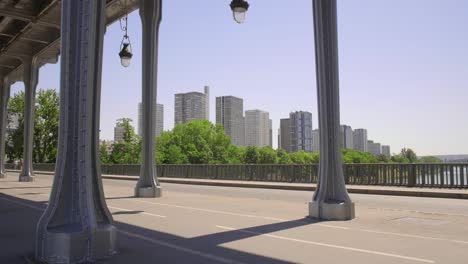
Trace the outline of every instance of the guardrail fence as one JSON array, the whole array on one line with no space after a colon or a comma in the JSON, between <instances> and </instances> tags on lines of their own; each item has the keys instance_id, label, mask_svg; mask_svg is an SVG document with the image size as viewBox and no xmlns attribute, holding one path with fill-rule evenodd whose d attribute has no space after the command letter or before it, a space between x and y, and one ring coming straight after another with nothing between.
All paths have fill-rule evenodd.
<instances>
[{"instance_id":1,"label":"guardrail fence","mask_svg":"<svg viewBox=\"0 0 468 264\"><path fill-rule=\"evenodd\" d=\"M343 167L346 184L365 185L397 186L416 187L459 188L468 188L468 163L438 163L434 164L344 164ZM304 165L255 164L249 165L157 165L157 173L159 177L235 180L276 182L307 183L316 183L318 179L318 164ZM140 164L124 165L102 164L102 174L139 176ZM33 164L34 170L39 171L54 171L55 164ZM14 164L5 164L7 169L17 169Z\"/></svg>"}]
</instances>

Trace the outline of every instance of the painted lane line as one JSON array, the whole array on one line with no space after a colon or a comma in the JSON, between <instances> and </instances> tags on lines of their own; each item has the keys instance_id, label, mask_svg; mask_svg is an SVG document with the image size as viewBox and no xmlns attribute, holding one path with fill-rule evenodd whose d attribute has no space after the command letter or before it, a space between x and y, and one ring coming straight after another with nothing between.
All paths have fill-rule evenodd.
<instances>
[{"instance_id":1,"label":"painted lane line","mask_svg":"<svg viewBox=\"0 0 468 264\"><path fill-rule=\"evenodd\" d=\"M268 217L253 215L236 213L207 209L192 207L176 205L162 203L143 201L144 200L126 199L124 200L130 201L144 203L157 205L171 207L185 209L197 211L207 212L214 213L230 215L245 217L252 218L257 218L270 220L277 221L288 221L288 220L277 218L272 217Z\"/></svg>"},{"instance_id":2,"label":"painted lane line","mask_svg":"<svg viewBox=\"0 0 468 264\"><path fill-rule=\"evenodd\" d=\"M292 238L281 236L269 234L265 234L246 230L241 230L234 228L222 226L217 225L216 227L222 229L234 231L251 234L279 239L289 241L313 245L324 247L339 249L369 254L402 259L409 260L417 262L430 263L435 263L435 261L426 259L412 257L394 254L376 251L369 250L350 247L336 245L299 239Z\"/></svg>"},{"instance_id":3,"label":"painted lane line","mask_svg":"<svg viewBox=\"0 0 468 264\"><path fill-rule=\"evenodd\" d=\"M456 240L441 238L424 236L407 234L374 230L355 228L338 226L334 225L324 224L318 223L313 226L319 226L329 228L345 230L361 232L380 234L385 235L402 237L418 239L431 240L448 242L462 244L468 244L468 241ZM263 219L281 222L291 221L292 220L278 218L261 216L244 214L222 211L200 208L184 206L153 202L139 200L133 199L125 199L129 201L144 203L177 208L206 212L222 214L253 218ZM304 221L303 223L309 223Z\"/></svg>"},{"instance_id":4,"label":"painted lane line","mask_svg":"<svg viewBox=\"0 0 468 264\"><path fill-rule=\"evenodd\" d=\"M118 232L129 237L136 238L162 246L201 257L222 263L233 264L243 264L245 263L235 261L230 259L220 257L188 248L180 246L163 241L154 239L141 235L130 233L122 230L118 230ZM46 208L43 208L26 203L13 200L1 197L0 199L3 200L14 203L42 212Z\"/></svg>"},{"instance_id":5,"label":"painted lane line","mask_svg":"<svg viewBox=\"0 0 468 264\"><path fill-rule=\"evenodd\" d=\"M166 218L166 216L160 215L149 213L143 211L143 212L139 213L141 214L155 217L163 218ZM122 211L129 212L130 212L134 210L131 210L123 208L116 207L112 206L108 206L108 208L109 208Z\"/></svg>"},{"instance_id":6,"label":"painted lane line","mask_svg":"<svg viewBox=\"0 0 468 264\"><path fill-rule=\"evenodd\" d=\"M137 238L151 243L169 248L182 252L187 253L208 259L214 261L221 263L236 264L242 264L244 263L240 262L230 259L225 258L210 254L202 252L170 243L164 241L158 240L141 235L127 232L126 231L118 230L118 232L125 235L133 238Z\"/></svg>"}]
</instances>

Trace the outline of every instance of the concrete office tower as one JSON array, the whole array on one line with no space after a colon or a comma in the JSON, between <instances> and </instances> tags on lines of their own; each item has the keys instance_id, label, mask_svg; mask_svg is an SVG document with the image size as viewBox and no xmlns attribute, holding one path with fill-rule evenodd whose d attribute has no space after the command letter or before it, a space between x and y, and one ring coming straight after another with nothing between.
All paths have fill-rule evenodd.
<instances>
[{"instance_id":1,"label":"concrete office tower","mask_svg":"<svg viewBox=\"0 0 468 264\"><path fill-rule=\"evenodd\" d=\"M367 130L365 129L355 129L353 133L353 141L354 149L357 150L364 152L367 152L368 150L368 141Z\"/></svg>"},{"instance_id":2,"label":"concrete office tower","mask_svg":"<svg viewBox=\"0 0 468 264\"><path fill-rule=\"evenodd\" d=\"M291 140L290 135L290 119L288 118L284 118L286 119L280 119L279 138L278 144L278 148L284 149L287 153L291 152L291 148L290 141Z\"/></svg>"},{"instance_id":3,"label":"concrete office tower","mask_svg":"<svg viewBox=\"0 0 468 264\"><path fill-rule=\"evenodd\" d=\"M273 120L269 119L269 146L272 147L273 147L273 135L272 131L273 131L272 125L272 121Z\"/></svg>"},{"instance_id":4,"label":"concrete office tower","mask_svg":"<svg viewBox=\"0 0 468 264\"><path fill-rule=\"evenodd\" d=\"M340 147L346 149L352 149L354 148L353 139L354 138L353 131L351 127L346 125L341 125L340 128Z\"/></svg>"},{"instance_id":5,"label":"concrete office tower","mask_svg":"<svg viewBox=\"0 0 468 264\"><path fill-rule=\"evenodd\" d=\"M298 111L294 112L291 112L289 117L290 127L290 148L291 152L296 152L302 150L308 152L312 152L312 113L303 111Z\"/></svg>"},{"instance_id":6,"label":"concrete office tower","mask_svg":"<svg viewBox=\"0 0 468 264\"><path fill-rule=\"evenodd\" d=\"M204 119L209 120L209 106L206 105L209 104L209 88L205 86L205 93L195 92L183 93L175 94L175 112L174 110L175 118L175 125L188 122L195 120L202 120Z\"/></svg>"},{"instance_id":7,"label":"concrete office tower","mask_svg":"<svg viewBox=\"0 0 468 264\"><path fill-rule=\"evenodd\" d=\"M388 145L382 145L381 149L382 151L381 155L382 154L385 155L387 157L391 157L390 146Z\"/></svg>"},{"instance_id":8,"label":"concrete office tower","mask_svg":"<svg viewBox=\"0 0 468 264\"><path fill-rule=\"evenodd\" d=\"M210 106L210 98L209 93L210 95L210 90L209 86L204 86L205 100L205 108L206 120L210 120L210 109L209 104Z\"/></svg>"},{"instance_id":9,"label":"concrete office tower","mask_svg":"<svg viewBox=\"0 0 468 264\"><path fill-rule=\"evenodd\" d=\"M245 113L245 146L256 146L261 147L270 145L270 135L269 131L270 131L269 113L265 111L259 110L246 110Z\"/></svg>"},{"instance_id":10,"label":"concrete office tower","mask_svg":"<svg viewBox=\"0 0 468 264\"><path fill-rule=\"evenodd\" d=\"M156 123L155 136L158 137L161 135L164 129L164 106L161 104L157 104L156 107ZM139 103L138 108L138 135L142 137L142 124L143 126L142 120L142 105L143 104Z\"/></svg>"},{"instance_id":11,"label":"concrete office tower","mask_svg":"<svg viewBox=\"0 0 468 264\"><path fill-rule=\"evenodd\" d=\"M121 126L116 125L114 128L114 142L116 142L123 141L124 139L125 128Z\"/></svg>"},{"instance_id":12,"label":"concrete office tower","mask_svg":"<svg viewBox=\"0 0 468 264\"><path fill-rule=\"evenodd\" d=\"M229 135L234 145L240 146L244 146L244 137L245 131L244 127L243 106L243 99L237 97L231 96L223 96L219 97L216 97L216 123L222 124L227 135Z\"/></svg>"},{"instance_id":13,"label":"concrete office tower","mask_svg":"<svg viewBox=\"0 0 468 264\"><path fill-rule=\"evenodd\" d=\"M369 152L375 156L379 156L382 153L381 148L381 144L379 143L375 143L371 140L368 140L367 145L368 143L368 152Z\"/></svg>"},{"instance_id":14,"label":"concrete office tower","mask_svg":"<svg viewBox=\"0 0 468 264\"><path fill-rule=\"evenodd\" d=\"M314 152L318 152L320 149L320 141L319 130L317 129L312 131L312 151Z\"/></svg>"}]
</instances>

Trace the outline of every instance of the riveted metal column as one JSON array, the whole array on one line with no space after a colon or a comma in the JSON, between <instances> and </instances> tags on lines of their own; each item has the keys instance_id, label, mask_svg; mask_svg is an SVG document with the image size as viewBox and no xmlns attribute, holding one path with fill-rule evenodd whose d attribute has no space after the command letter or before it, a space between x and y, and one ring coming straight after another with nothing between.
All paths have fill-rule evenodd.
<instances>
[{"instance_id":1,"label":"riveted metal column","mask_svg":"<svg viewBox=\"0 0 468 264\"><path fill-rule=\"evenodd\" d=\"M162 9L162 0L140 0L140 15L142 23L143 44L142 69L142 118L143 122L142 127L142 161L139 179L135 188L135 196L140 197L160 197L162 194L162 190L157 180L155 158L155 137L156 115L157 89L158 53L158 48L159 26L161 21Z\"/></svg>"},{"instance_id":2,"label":"riveted metal column","mask_svg":"<svg viewBox=\"0 0 468 264\"><path fill-rule=\"evenodd\" d=\"M315 42L316 62L316 72L318 96L318 106L320 145L319 179L316 191L311 202L309 204L309 216L321 219L334 220L348 220L354 218L354 204L351 200L347 192L344 180L342 164L342 158L339 143L340 116L339 99L339 78L337 32L337 7L336 0L313 0Z\"/></svg>"},{"instance_id":3,"label":"riveted metal column","mask_svg":"<svg viewBox=\"0 0 468 264\"><path fill-rule=\"evenodd\" d=\"M35 103L36 89L38 82L39 65L38 61L36 57L32 57L23 60L24 79L25 96L24 109L24 138L23 159L22 168L19 177L19 182L25 182L34 181L33 162L32 160L33 156L33 147L34 125Z\"/></svg>"},{"instance_id":4,"label":"riveted metal column","mask_svg":"<svg viewBox=\"0 0 468 264\"><path fill-rule=\"evenodd\" d=\"M54 180L49 203L37 226L36 259L49 263L88 263L115 253L116 232L111 215L108 210L103 193L98 147L99 134L102 58L104 31L105 33L105 1L77 0L62 0L61 56L60 116L58 149Z\"/></svg>"},{"instance_id":5,"label":"riveted metal column","mask_svg":"<svg viewBox=\"0 0 468 264\"><path fill-rule=\"evenodd\" d=\"M5 163L5 154L6 134L7 122L8 108L8 104L10 93L10 84L7 78L1 79L0 77L0 178L6 178Z\"/></svg>"}]
</instances>

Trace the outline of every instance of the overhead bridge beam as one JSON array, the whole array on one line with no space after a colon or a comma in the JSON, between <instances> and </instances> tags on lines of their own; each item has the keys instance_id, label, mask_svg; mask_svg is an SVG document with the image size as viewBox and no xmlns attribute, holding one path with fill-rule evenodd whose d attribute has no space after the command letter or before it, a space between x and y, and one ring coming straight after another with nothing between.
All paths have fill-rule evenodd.
<instances>
[{"instance_id":1,"label":"overhead bridge beam","mask_svg":"<svg viewBox=\"0 0 468 264\"><path fill-rule=\"evenodd\" d=\"M10 17L11 18L28 22L43 26L56 28L60 30L60 23L53 22L40 19L36 19L36 18L35 14L24 12L20 12L14 9L10 8L3 8L1 9L0 10L0 16Z\"/></svg>"},{"instance_id":2,"label":"overhead bridge beam","mask_svg":"<svg viewBox=\"0 0 468 264\"><path fill-rule=\"evenodd\" d=\"M44 44L48 44L50 43L49 41L36 39L26 37L22 36L21 39L28 41ZM0 36L4 36L8 37L13 38L16 36L14 35L0 32Z\"/></svg>"}]
</instances>

